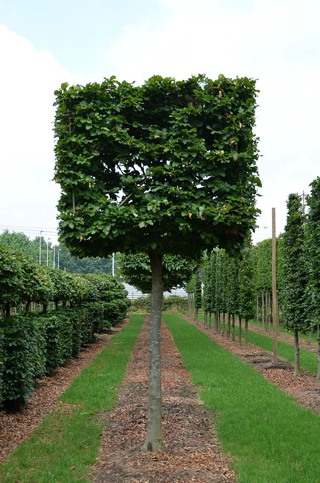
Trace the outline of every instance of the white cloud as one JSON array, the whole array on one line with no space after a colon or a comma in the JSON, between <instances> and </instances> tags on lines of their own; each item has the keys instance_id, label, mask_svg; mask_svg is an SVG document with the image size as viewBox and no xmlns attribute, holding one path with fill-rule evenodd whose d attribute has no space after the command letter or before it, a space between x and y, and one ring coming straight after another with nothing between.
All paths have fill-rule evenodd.
<instances>
[{"instance_id":1,"label":"white cloud","mask_svg":"<svg viewBox=\"0 0 320 483\"><path fill-rule=\"evenodd\" d=\"M0 49L0 64L3 73L0 78L0 104L1 108L0 125L1 138L0 149L0 157L1 161L0 170L1 187L0 194L0 225L21 226L56 227L56 205L58 197L58 187L52 182L54 166L53 142L54 92L70 75L67 71L61 68L50 52L37 52L29 41L9 30L6 26L0 25L0 44L5 47Z\"/></svg>"},{"instance_id":2,"label":"white cloud","mask_svg":"<svg viewBox=\"0 0 320 483\"><path fill-rule=\"evenodd\" d=\"M320 75L319 53L320 37L318 22L320 14L320 4L315 0L306 0L302 2L295 0L217 0L161 0L162 4L171 9L172 15L169 23L157 30L143 22L123 29L122 34L111 46L107 54L108 61L120 78L142 82L153 74L169 75L178 78L185 78L193 74L204 73L213 78L222 73L228 77L245 76L256 78L259 91L256 131L261 140L260 145L261 157L259 167L263 186L258 204L263 213L258 222L261 227L268 226L267 232L261 229L263 236L271 234L271 208L276 206L278 232L283 230L286 216L286 200L289 193L306 191L310 182L319 174L320 147L318 142L319 130L318 113L320 109L320 91L317 86Z\"/></svg>"}]
</instances>

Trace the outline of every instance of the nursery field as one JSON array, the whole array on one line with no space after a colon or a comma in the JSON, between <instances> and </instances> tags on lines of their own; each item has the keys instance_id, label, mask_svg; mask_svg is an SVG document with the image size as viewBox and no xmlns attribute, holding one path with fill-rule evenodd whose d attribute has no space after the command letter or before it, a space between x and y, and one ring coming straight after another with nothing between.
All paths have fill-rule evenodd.
<instances>
[{"instance_id":1,"label":"nursery field","mask_svg":"<svg viewBox=\"0 0 320 483\"><path fill-rule=\"evenodd\" d=\"M320 419L316 413L304 407L236 355L218 345L209 334L203 332L202 322L198 327L178 314L163 314L162 339L163 431L165 450L155 453L141 451L146 427L148 336L147 323L142 315L130 316L130 323L117 332L94 359L68 387L51 413L45 416L32 435L7 456L0 469L0 480L4 482L59 481L63 482L90 481L166 482L170 481L225 482L310 482L320 481L319 442ZM23 419L31 408L26 408L17 418Z\"/></svg>"}]
</instances>

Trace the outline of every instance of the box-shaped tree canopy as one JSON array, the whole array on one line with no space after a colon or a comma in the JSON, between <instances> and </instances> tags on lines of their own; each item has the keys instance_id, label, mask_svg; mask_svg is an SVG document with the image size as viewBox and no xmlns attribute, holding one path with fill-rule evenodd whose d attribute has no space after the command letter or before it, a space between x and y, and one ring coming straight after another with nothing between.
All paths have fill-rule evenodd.
<instances>
[{"instance_id":1,"label":"box-shaped tree canopy","mask_svg":"<svg viewBox=\"0 0 320 483\"><path fill-rule=\"evenodd\" d=\"M255 119L256 95L255 81L247 78L228 79L221 75L216 82L201 75L182 81L177 81L172 78L153 77L140 86L125 82L119 82L113 77L102 82L79 86L62 85L56 93L55 145L56 161L55 179L61 186L62 192L58 207L60 212L60 236L74 254L82 256L105 256L113 251L128 252L149 252L156 249L162 253L178 254L195 256L205 249L219 246L236 250L242 243L249 229L254 227L256 212L255 204L256 188L260 185L256 163L258 155L256 139L253 130Z\"/></svg>"}]
</instances>

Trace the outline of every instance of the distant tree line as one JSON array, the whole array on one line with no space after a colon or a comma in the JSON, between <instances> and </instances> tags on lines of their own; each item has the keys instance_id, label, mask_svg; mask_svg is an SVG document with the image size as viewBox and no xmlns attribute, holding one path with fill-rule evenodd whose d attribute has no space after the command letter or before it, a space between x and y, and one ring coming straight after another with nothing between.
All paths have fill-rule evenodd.
<instances>
[{"instance_id":1,"label":"distant tree line","mask_svg":"<svg viewBox=\"0 0 320 483\"><path fill-rule=\"evenodd\" d=\"M112 257L107 258L93 257L80 258L71 255L67 248L62 244L55 245L50 241L48 241L42 236L40 245L40 235L31 240L25 233L17 232L10 232L6 229L0 236L0 242L13 249L19 249L26 255L42 265L65 270L70 273L81 273L112 274ZM115 272L117 272L116 265L116 254L115 257Z\"/></svg>"}]
</instances>

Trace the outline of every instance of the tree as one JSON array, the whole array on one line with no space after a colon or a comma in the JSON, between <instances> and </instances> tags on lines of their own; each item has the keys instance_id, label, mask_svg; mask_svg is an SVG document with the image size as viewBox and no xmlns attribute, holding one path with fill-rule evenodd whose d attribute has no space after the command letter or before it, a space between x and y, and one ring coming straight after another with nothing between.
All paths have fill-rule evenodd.
<instances>
[{"instance_id":1,"label":"tree","mask_svg":"<svg viewBox=\"0 0 320 483\"><path fill-rule=\"evenodd\" d=\"M211 325L212 304L211 303L212 300L213 284L214 283L212 269L212 254L205 254L204 261L204 275L203 296L203 300L204 318L205 324Z\"/></svg>"},{"instance_id":2,"label":"tree","mask_svg":"<svg viewBox=\"0 0 320 483\"><path fill-rule=\"evenodd\" d=\"M241 320L244 319L245 323L245 344L248 345L248 321L254 317L255 308L254 305L254 294L253 271L253 262L251 246L251 236L247 241L241 253L241 257L239 261L239 282L240 286L239 295L239 333L241 330Z\"/></svg>"},{"instance_id":3,"label":"tree","mask_svg":"<svg viewBox=\"0 0 320 483\"><path fill-rule=\"evenodd\" d=\"M150 322L148 427L144 449L156 450L162 447L161 415L160 328L163 291L163 255L168 254L186 256L196 259L206 250L218 245L232 251L239 250L248 231L254 227L256 214L255 197L259 181L256 162L258 156L256 139L253 133L256 94L255 81L247 78L228 79L222 76L214 82L201 74L184 81L154 76L140 86L118 81L113 77L102 82L79 86L62 85L60 90L56 91L55 146L56 159L55 178L62 190L58 207L60 212L60 237L73 254L80 256L107 256L113 252L149 254L152 274L152 297Z\"/></svg>"},{"instance_id":4,"label":"tree","mask_svg":"<svg viewBox=\"0 0 320 483\"><path fill-rule=\"evenodd\" d=\"M152 282L150 261L147 254L142 253L136 254L121 255L119 260L120 264L120 271L126 282L134 286L143 293L151 293L152 287ZM194 270L195 266L193 262L180 256L168 255L164 255L163 262L163 282L165 291L169 291L176 287L185 285L190 279Z\"/></svg>"},{"instance_id":5,"label":"tree","mask_svg":"<svg viewBox=\"0 0 320 483\"><path fill-rule=\"evenodd\" d=\"M320 387L320 177L318 177L310 184L311 188L311 192L309 196L307 196L307 202L309 209L307 219L307 233L308 259L309 274L310 278L308 287L309 289L312 322L317 329L318 341L318 372L317 377L318 387Z\"/></svg>"},{"instance_id":6,"label":"tree","mask_svg":"<svg viewBox=\"0 0 320 483\"><path fill-rule=\"evenodd\" d=\"M66 270L71 273L93 273L102 274L111 273L112 269L111 265L112 263L111 258L107 259L99 257L93 257L81 258L72 256L63 244L53 245L50 241L46 242L45 238L38 236L32 240L26 235L20 232L10 232L6 229L0 236L0 242L13 249L18 249L33 260L37 262L41 260L41 265L47 265L47 249L48 251L48 265L51 267L61 268L62 270ZM41 245L41 252L42 256L40 258L40 243ZM59 260L59 267L58 266L58 258Z\"/></svg>"},{"instance_id":7,"label":"tree","mask_svg":"<svg viewBox=\"0 0 320 483\"><path fill-rule=\"evenodd\" d=\"M195 315L194 317L196 321L198 320L198 316L199 310L202 306L202 284L200 274L198 270L195 275L195 286L194 299L195 311Z\"/></svg>"},{"instance_id":8,"label":"tree","mask_svg":"<svg viewBox=\"0 0 320 483\"><path fill-rule=\"evenodd\" d=\"M232 257L227 254L226 261L226 285L225 290L226 302L228 317L228 325L227 336L230 337L231 331L231 318L232 320L232 340L235 340L235 314L237 313L239 305L239 294L240 290L239 281L239 268L238 257Z\"/></svg>"},{"instance_id":9,"label":"tree","mask_svg":"<svg viewBox=\"0 0 320 483\"><path fill-rule=\"evenodd\" d=\"M287 203L287 217L283 239L284 243L284 253L283 268L285 281L283 297L284 307L284 323L286 328L293 330L294 334L295 361L294 374L299 376L300 372L299 332L306 332L308 329L308 315L306 295L306 290L308 282L308 277L306 261L305 240L305 218L301 198L298 194L290 194Z\"/></svg>"}]
</instances>

